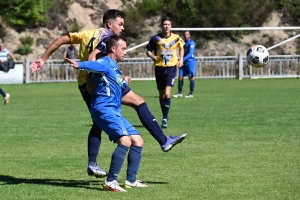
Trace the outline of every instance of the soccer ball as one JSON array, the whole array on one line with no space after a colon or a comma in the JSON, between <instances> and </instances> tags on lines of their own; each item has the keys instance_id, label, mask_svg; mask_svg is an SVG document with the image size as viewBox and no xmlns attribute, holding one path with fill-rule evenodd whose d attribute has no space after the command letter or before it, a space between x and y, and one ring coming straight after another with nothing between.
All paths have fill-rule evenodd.
<instances>
[{"instance_id":1,"label":"soccer ball","mask_svg":"<svg viewBox=\"0 0 300 200\"><path fill-rule=\"evenodd\" d=\"M269 53L267 49L264 46L260 45L255 45L251 47L250 47L247 52L246 58L248 62L252 67L256 67L257 68L265 66L268 63L269 59Z\"/></svg>"}]
</instances>

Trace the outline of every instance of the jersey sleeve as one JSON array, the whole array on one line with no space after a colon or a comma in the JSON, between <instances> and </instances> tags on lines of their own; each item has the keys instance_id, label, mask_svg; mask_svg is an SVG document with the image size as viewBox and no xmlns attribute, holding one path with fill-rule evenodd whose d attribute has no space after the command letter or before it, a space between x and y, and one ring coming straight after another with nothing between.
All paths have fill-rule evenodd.
<instances>
[{"instance_id":1,"label":"jersey sleeve","mask_svg":"<svg viewBox=\"0 0 300 200\"><path fill-rule=\"evenodd\" d=\"M155 48L156 43L154 39L154 37L152 37L146 47L146 48L148 51L152 51L156 49Z\"/></svg>"},{"instance_id":2,"label":"jersey sleeve","mask_svg":"<svg viewBox=\"0 0 300 200\"><path fill-rule=\"evenodd\" d=\"M183 60L185 61L191 58L193 58L195 51L195 44L192 40L189 46L189 49L188 54L185 55Z\"/></svg>"},{"instance_id":3,"label":"jersey sleeve","mask_svg":"<svg viewBox=\"0 0 300 200\"><path fill-rule=\"evenodd\" d=\"M96 47L98 50L104 54L107 54L106 45L107 40L111 37L109 36L108 36L104 38L103 39L101 42L100 41Z\"/></svg>"},{"instance_id":4,"label":"jersey sleeve","mask_svg":"<svg viewBox=\"0 0 300 200\"><path fill-rule=\"evenodd\" d=\"M80 44L82 39L82 36L85 34L82 32L73 32L75 33L70 32L69 34L70 38L72 44Z\"/></svg>"},{"instance_id":5,"label":"jersey sleeve","mask_svg":"<svg viewBox=\"0 0 300 200\"><path fill-rule=\"evenodd\" d=\"M99 73L103 72L104 73L108 71L108 68L104 66L106 65L97 61L85 61L83 62L78 62L78 68L79 70L90 71L95 73Z\"/></svg>"},{"instance_id":6,"label":"jersey sleeve","mask_svg":"<svg viewBox=\"0 0 300 200\"><path fill-rule=\"evenodd\" d=\"M184 46L185 42L183 41L181 37L179 37L179 40L177 44L177 47L180 49L184 48Z\"/></svg>"}]
</instances>

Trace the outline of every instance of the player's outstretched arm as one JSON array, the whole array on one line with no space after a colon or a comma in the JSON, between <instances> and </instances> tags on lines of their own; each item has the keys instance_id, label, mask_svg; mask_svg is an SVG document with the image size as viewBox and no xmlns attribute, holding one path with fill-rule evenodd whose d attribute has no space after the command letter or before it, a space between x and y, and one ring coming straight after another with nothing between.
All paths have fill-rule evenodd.
<instances>
[{"instance_id":1,"label":"player's outstretched arm","mask_svg":"<svg viewBox=\"0 0 300 200\"><path fill-rule=\"evenodd\" d=\"M65 61L69 63L73 68L78 69L78 65L79 66L77 62L73 60L66 58Z\"/></svg>"},{"instance_id":2,"label":"player's outstretched arm","mask_svg":"<svg viewBox=\"0 0 300 200\"><path fill-rule=\"evenodd\" d=\"M89 54L88 59L90 61L96 61L97 58L96 57L97 54L102 52L96 48Z\"/></svg>"},{"instance_id":3,"label":"player's outstretched arm","mask_svg":"<svg viewBox=\"0 0 300 200\"><path fill-rule=\"evenodd\" d=\"M31 64L30 67L31 72L33 73L41 69L43 66L45 62L50 56L53 52L54 52L63 44L70 44L71 41L69 35L65 35L60 37L59 37L54 40L46 50L42 56Z\"/></svg>"}]
</instances>

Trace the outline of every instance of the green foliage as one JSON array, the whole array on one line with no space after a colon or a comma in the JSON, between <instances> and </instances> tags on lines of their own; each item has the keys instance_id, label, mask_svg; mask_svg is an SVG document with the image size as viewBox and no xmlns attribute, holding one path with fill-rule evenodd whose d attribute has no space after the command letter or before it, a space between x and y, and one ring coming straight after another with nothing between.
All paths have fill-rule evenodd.
<instances>
[{"instance_id":1,"label":"green foliage","mask_svg":"<svg viewBox=\"0 0 300 200\"><path fill-rule=\"evenodd\" d=\"M1 24L0 25L0 38L3 39L7 34L5 27Z\"/></svg>"},{"instance_id":2,"label":"green foliage","mask_svg":"<svg viewBox=\"0 0 300 200\"><path fill-rule=\"evenodd\" d=\"M32 27L47 20L47 18L44 14L47 10L49 5L49 1L47 0L39 1L41 0L3 0L1 1L0 2L0 14L3 20L4 21L10 25L16 27L21 28L28 27Z\"/></svg>"},{"instance_id":3,"label":"green foliage","mask_svg":"<svg viewBox=\"0 0 300 200\"><path fill-rule=\"evenodd\" d=\"M27 55L33 52L31 46L27 44L22 44L24 45L19 46L17 50L13 52L21 55Z\"/></svg>"},{"instance_id":4,"label":"green foliage","mask_svg":"<svg viewBox=\"0 0 300 200\"><path fill-rule=\"evenodd\" d=\"M137 11L138 9L140 13L143 13L143 15L147 15L149 16L157 14L163 7L163 6L160 0L145 0L141 1L137 1L136 5Z\"/></svg>"},{"instance_id":5,"label":"green foliage","mask_svg":"<svg viewBox=\"0 0 300 200\"><path fill-rule=\"evenodd\" d=\"M126 6L125 11L130 15L134 14L135 18L131 17L127 18L126 22L126 26L130 33L135 34L132 30L136 30L134 23L128 25L127 22L133 19L134 21L139 23L139 29L143 28L145 25L139 22L154 15L166 15L173 18L173 27L252 27L261 26L266 20L269 15L274 9L278 8L279 2L275 0L251 0L247 1L233 0L201 0L203 1L195 0L147 0L143 1L139 0L135 5L135 7L130 6ZM249 31L235 31L231 32L225 32L207 33L203 32L195 34L199 35L200 34L208 39L212 39L220 35L225 35L229 36L236 35L242 35L249 34Z\"/></svg>"},{"instance_id":6,"label":"green foliage","mask_svg":"<svg viewBox=\"0 0 300 200\"><path fill-rule=\"evenodd\" d=\"M229 52L226 52L225 56L234 56L234 55L231 51L227 51Z\"/></svg>"},{"instance_id":7,"label":"green foliage","mask_svg":"<svg viewBox=\"0 0 300 200\"><path fill-rule=\"evenodd\" d=\"M24 36L26 37L22 37L19 39L22 44L24 45L28 44L26 45L32 46L34 43L34 38L30 36Z\"/></svg>"}]
</instances>

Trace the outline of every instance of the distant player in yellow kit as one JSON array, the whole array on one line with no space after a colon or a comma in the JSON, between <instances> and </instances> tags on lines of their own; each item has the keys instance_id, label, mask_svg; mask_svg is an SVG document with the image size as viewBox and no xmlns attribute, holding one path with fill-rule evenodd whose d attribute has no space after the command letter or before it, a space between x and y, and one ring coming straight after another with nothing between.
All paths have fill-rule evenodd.
<instances>
[{"instance_id":1,"label":"distant player in yellow kit","mask_svg":"<svg viewBox=\"0 0 300 200\"><path fill-rule=\"evenodd\" d=\"M171 32L172 23L170 18L166 17L161 19L161 24L162 32L152 37L146 47L147 50L146 55L154 61L156 82L159 93L160 104L163 116L162 123L162 128L167 128L168 124L168 116L170 108L171 102L171 91L175 81L177 67L183 67L184 46L185 42L181 39L179 35L172 33ZM179 51L179 62L178 60L177 51L176 51L178 47Z\"/></svg>"}]
</instances>

